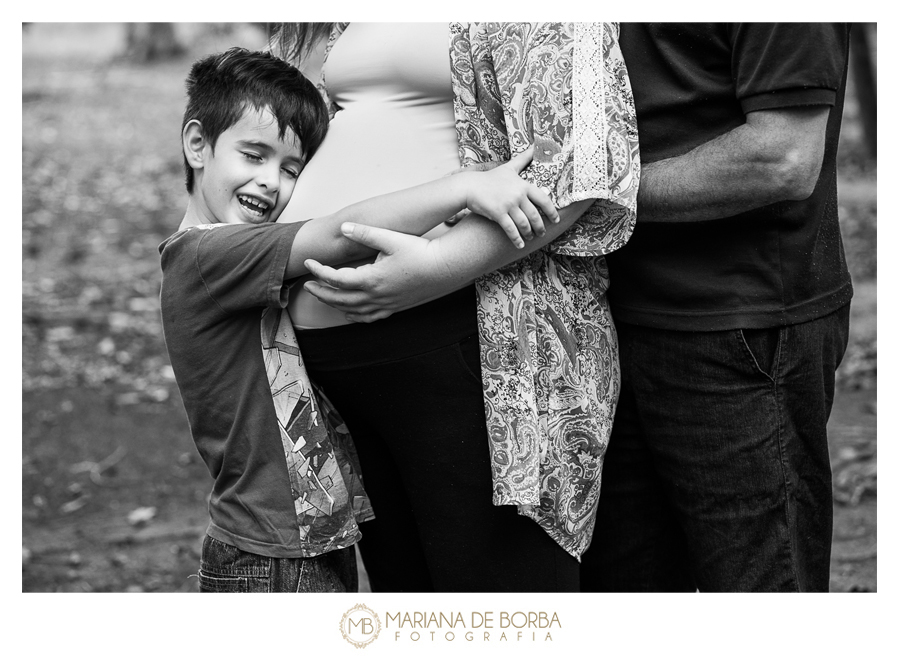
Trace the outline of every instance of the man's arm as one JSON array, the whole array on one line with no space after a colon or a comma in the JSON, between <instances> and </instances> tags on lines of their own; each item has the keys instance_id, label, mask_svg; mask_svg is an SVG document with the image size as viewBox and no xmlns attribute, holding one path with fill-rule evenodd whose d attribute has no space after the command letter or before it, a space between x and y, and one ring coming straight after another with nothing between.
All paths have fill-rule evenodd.
<instances>
[{"instance_id":1,"label":"man's arm","mask_svg":"<svg viewBox=\"0 0 900 658\"><path fill-rule=\"evenodd\" d=\"M643 165L638 196L637 219L638 223L703 221L728 217L776 202L805 199L811 195L817 182L823 161L829 106L806 106L757 111L748 113L746 123L680 156Z\"/></svg>"},{"instance_id":2,"label":"man's arm","mask_svg":"<svg viewBox=\"0 0 900 658\"><path fill-rule=\"evenodd\" d=\"M522 249L516 249L496 224L476 215L470 215L457 226L435 240L431 240L359 225L348 226L347 236L380 252L374 263L355 268L334 269L312 261L308 263L309 271L322 282L310 281L304 284L305 289L327 304L345 312L350 320L357 322L369 322L387 317L394 313L446 295L469 284L480 276L504 266L548 244L567 230L594 203L592 198L559 209L559 223L547 226L545 235L533 239Z\"/></svg>"},{"instance_id":3,"label":"man's arm","mask_svg":"<svg viewBox=\"0 0 900 658\"><path fill-rule=\"evenodd\" d=\"M435 180L418 186L368 199L348 206L330 215L306 222L296 235L286 272L290 278L306 274L305 260L312 259L320 262L340 264L372 256L378 252L365 244L347 238L341 231L341 226L346 223L384 228L420 236L465 208L480 212L508 228L504 240L520 255L525 244L519 233L530 239L533 233L546 231L541 213L552 221L558 220L557 212L547 194L518 176L531 161L533 150L529 149L488 172L465 172ZM517 250L509 238L514 234L520 246Z\"/></svg>"}]
</instances>

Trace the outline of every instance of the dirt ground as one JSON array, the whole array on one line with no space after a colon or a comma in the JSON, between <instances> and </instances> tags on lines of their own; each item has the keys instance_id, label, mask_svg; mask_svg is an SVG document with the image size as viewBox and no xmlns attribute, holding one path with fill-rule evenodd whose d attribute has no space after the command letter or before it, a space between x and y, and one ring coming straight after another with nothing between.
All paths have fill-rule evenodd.
<instances>
[{"instance_id":1,"label":"dirt ground","mask_svg":"<svg viewBox=\"0 0 900 658\"><path fill-rule=\"evenodd\" d=\"M103 392L72 390L51 394L26 396L26 410L43 409L40 422L26 435L36 446L27 460L23 498L23 591L197 592L196 572L200 545L206 526L206 500L210 479L192 449L178 398L123 414ZM876 422L875 403L877 389L838 392L829 429L836 483L835 524L831 584L833 592L873 592L877 590L876 495L874 481ZM89 443L94 454L115 458L118 449L122 459L105 469L83 462L55 471L63 478L56 480L51 464L63 454L77 454ZM144 509L150 520L129 522L129 515ZM47 407L59 409L47 414Z\"/></svg>"},{"instance_id":2,"label":"dirt ground","mask_svg":"<svg viewBox=\"0 0 900 658\"><path fill-rule=\"evenodd\" d=\"M194 592L199 588L195 574L207 518L206 503L211 481L191 442L181 402L165 355L158 315L159 266L156 246L176 226L185 202L178 142L184 75L194 58L233 45L261 46L263 37L250 26L179 26L179 35L192 45L181 59L145 65L119 58L124 30L117 24L33 24L23 32L23 298L22 591L29 592ZM842 229L855 288L850 345L842 367L829 430L835 479L835 532L831 584L833 592L874 592L877 588L876 361L876 207L875 166L859 154L859 129L850 100L846 112L841 161L840 198Z\"/></svg>"}]
</instances>

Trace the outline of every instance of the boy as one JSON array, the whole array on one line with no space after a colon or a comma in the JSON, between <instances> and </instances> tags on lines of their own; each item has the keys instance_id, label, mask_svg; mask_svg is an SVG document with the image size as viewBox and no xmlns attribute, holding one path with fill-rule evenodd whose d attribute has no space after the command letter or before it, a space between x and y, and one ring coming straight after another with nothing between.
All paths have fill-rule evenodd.
<instances>
[{"instance_id":1,"label":"boy","mask_svg":"<svg viewBox=\"0 0 900 658\"><path fill-rule=\"evenodd\" d=\"M356 572L352 545L360 538L358 523L374 517L362 487L352 443L338 415L308 382L286 307L289 285L306 273L306 259L337 265L375 254L342 236L341 224L352 222L421 234L466 207L495 220L517 241L543 229L542 213L555 222L559 219L547 195L517 176L531 159L530 151L487 173L468 172L355 204L326 217L298 223L274 224L291 196L298 175L323 141L327 127L327 111L315 88L296 69L268 54L234 49L196 62L187 80L188 102L183 121L182 138L189 203L179 231L160 245L162 270L161 309L167 347L197 448L215 481L209 504L211 521L203 547L199 574L202 591L356 591Z\"/></svg>"}]
</instances>

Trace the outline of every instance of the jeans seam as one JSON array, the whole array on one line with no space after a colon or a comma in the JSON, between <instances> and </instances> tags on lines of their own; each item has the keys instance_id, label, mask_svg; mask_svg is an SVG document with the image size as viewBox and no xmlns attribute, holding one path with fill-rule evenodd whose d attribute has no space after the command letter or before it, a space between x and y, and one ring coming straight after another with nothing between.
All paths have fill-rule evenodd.
<instances>
[{"instance_id":1,"label":"jeans seam","mask_svg":"<svg viewBox=\"0 0 900 658\"><path fill-rule=\"evenodd\" d=\"M786 452L784 444L783 419L783 413L778 381L783 350L787 349L785 335L780 333L773 366L772 381L772 388L775 406L777 430L777 441L784 488L784 518L787 535L787 543L791 572L794 582L795 591L800 591L800 582L797 564L797 549L791 527L791 488L786 461Z\"/></svg>"},{"instance_id":2,"label":"jeans seam","mask_svg":"<svg viewBox=\"0 0 900 658\"><path fill-rule=\"evenodd\" d=\"M300 560L300 566L298 578L296 591L297 593L301 592L301 585L303 582L303 577L307 561L308 560Z\"/></svg>"}]
</instances>

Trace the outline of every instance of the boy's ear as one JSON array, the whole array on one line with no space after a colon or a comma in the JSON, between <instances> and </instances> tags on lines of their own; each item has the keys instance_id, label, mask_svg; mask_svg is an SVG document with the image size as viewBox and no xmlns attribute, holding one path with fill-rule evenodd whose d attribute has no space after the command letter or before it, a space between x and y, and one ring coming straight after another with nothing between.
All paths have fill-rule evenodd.
<instances>
[{"instance_id":1,"label":"boy's ear","mask_svg":"<svg viewBox=\"0 0 900 658\"><path fill-rule=\"evenodd\" d=\"M182 137L184 155L189 165L196 170L202 169L204 165L204 151L207 141L203 135L201 123L195 119L190 121L184 126Z\"/></svg>"}]
</instances>

